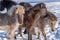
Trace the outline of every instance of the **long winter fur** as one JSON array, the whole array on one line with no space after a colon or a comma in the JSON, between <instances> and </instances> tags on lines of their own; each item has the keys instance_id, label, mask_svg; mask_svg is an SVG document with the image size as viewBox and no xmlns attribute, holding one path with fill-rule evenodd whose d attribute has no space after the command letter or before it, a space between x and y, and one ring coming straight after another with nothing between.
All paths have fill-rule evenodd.
<instances>
[{"instance_id":1,"label":"long winter fur","mask_svg":"<svg viewBox=\"0 0 60 40\"><path fill-rule=\"evenodd\" d=\"M36 9L34 10L39 10L35 16L33 24L32 25L34 26L31 26L31 27L30 32L33 31L31 29L33 29L33 27L37 27L38 27L38 31L39 29L38 34L42 33L45 38L45 40L47 40L46 37L46 31L45 33L44 29L47 24L51 25L51 30L53 31L57 28L55 27L57 22L57 17L55 15L48 11L44 3L41 3L36 5ZM39 17L40 17L40 18L39 19ZM31 37L31 36L30 35L30 37ZM30 39L29 38L29 40L30 40Z\"/></svg>"},{"instance_id":2,"label":"long winter fur","mask_svg":"<svg viewBox=\"0 0 60 40\"><path fill-rule=\"evenodd\" d=\"M15 37L15 30L18 29L19 25L21 25L21 24L19 24L19 22L18 22L18 15L21 16L20 20L24 20L22 19L23 17L21 15L23 15L23 14L25 11L24 11L24 7L23 6L20 6L21 5L13 6L11 10L13 10L13 12L9 11L6 14L2 14L0 13L0 30L6 30L7 31L7 38L8 40L16 40L14 38ZM10 14L11 13L11 15ZM18 14L18 15L17 15Z\"/></svg>"},{"instance_id":3,"label":"long winter fur","mask_svg":"<svg viewBox=\"0 0 60 40\"><path fill-rule=\"evenodd\" d=\"M48 11L44 3L42 3L35 5L35 6L28 10L24 16L24 24L26 25L26 29L28 33L28 40L32 40L32 34L34 34L34 31L33 30L35 26L39 28L39 30L38 34L40 34L42 31L42 33L45 38L45 40L46 40L46 31L45 33L44 29L47 24L51 25L52 32L53 31L55 30L55 26L57 21L57 17L55 15Z\"/></svg>"},{"instance_id":4,"label":"long winter fur","mask_svg":"<svg viewBox=\"0 0 60 40\"><path fill-rule=\"evenodd\" d=\"M21 5L25 8L25 12L24 15L26 14L26 10L27 11L33 6L26 2L22 2L18 4ZM25 15L24 17L23 15L23 23L22 21L23 25L20 25L18 29L19 29L19 32L17 32L21 35L19 36L22 36L22 31L21 31L23 27L26 27L24 23L25 19ZM19 22L20 24L20 19ZM26 33L25 31L24 33ZM20 18L20 17L19 16L19 18Z\"/></svg>"}]
</instances>

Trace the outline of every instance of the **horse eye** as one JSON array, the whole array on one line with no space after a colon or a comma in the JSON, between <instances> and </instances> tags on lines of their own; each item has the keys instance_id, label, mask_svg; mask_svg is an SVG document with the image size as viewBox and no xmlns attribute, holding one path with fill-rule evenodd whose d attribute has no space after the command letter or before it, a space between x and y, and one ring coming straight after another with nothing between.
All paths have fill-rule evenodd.
<instances>
[{"instance_id":1,"label":"horse eye","mask_svg":"<svg viewBox=\"0 0 60 40\"><path fill-rule=\"evenodd\" d=\"M17 10L17 7L16 8Z\"/></svg>"},{"instance_id":2,"label":"horse eye","mask_svg":"<svg viewBox=\"0 0 60 40\"><path fill-rule=\"evenodd\" d=\"M45 8L47 7L43 7L41 8Z\"/></svg>"},{"instance_id":3,"label":"horse eye","mask_svg":"<svg viewBox=\"0 0 60 40\"><path fill-rule=\"evenodd\" d=\"M16 9L17 9L17 8L16 7Z\"/></svg>"}]
</instances>

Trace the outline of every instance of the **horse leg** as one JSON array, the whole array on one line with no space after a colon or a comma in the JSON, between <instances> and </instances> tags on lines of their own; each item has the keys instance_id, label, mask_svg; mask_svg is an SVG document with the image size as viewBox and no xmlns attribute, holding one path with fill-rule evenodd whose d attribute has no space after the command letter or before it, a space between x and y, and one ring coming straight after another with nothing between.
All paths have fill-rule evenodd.
<instances>
[{"instance_id":1,"label":"horse leg","mask_svg":"<svg viewBox=\"0 0 60 40\"><path fill-rule=\"evenodd\" d=\"M8 40L15 40L15 32L17 28L18 30L19 24L20 23L15 23L17 24L9 25L7 29L8 35Z\"/></svg>"},{"instance_id":2,"label":"horse leg","mask_svg":"<svg viewBox=\"0 0 60 40\"><path fill-rule=\"evenodd\" d=\"M42 35L44 36L44 40L48 40L46 38L46 33L43 28L42 30L41 28Z\"/></svg>"},{"instance_id":3,"label":"horse leg","mask_svg":"<svg viewBox=\"0 0 60 40\"><path fill-rule=\"evenodd\" d=\"M7 39L10 40L15 40L14 36L15 38L15 31L11 30L8 31L8 35Z\"/></svg>"},{"instance_id":4,"label":"horse leg","mask_svg":"<svg viewBox=\"0 0 60 40\"><path fill-rule=\"evenodd\" d=\"M32 40L32 34L29 30L28 35L28 40Z\"/></svg>"},{"instance_id":5,"label":"horse leg","mask_svg":"<svg viewBox=\"0 0 60 40\"><path fill-rule=\"evenodd\" d=\"M38 28L38 35L37 39L41 39L39 38L40 36L40 28Z\"/></svg>"},{"instance_id":6,"label":"horse leg","mask_svg":"<svg viewBox=\"0 0 60 40\"><path fill-rule=\"evenodd\" d=\"M32 40L32 35L34 32L33 28L27 28L28 36L28 40Z\"/></svg>"},{"instance_id":7,"label":"horse leg","mask_svg":"<svg viewBox=\"0 0 60 40\"><path fill-rule=\"evenodd\" d=\"M46 33L44 29L45 25L44 22L42 25L41 23L40 30L41 32L44 37L44 40L48 40L46 38Z\"/></svg>"},{"instance_id":8,"label":"horse leg","mask_svg":"<svg viewBox=\"0 0 60 40\"><path fill-rule=\"evenodd\" d=\"M28 40L32 40L32 34L28 33Z\"/></svg>"},{"instance_id":9,"label":"horse leg","mask_svg":"<svg viewBox=\"0 0 60 40\"><path fill-rule=\"evenodd\" d=\"M22 38L22 26L23 25L19 26L18 31L19 29L18 35L19 33Z\"/></svg>"},{"instance_id":10,"label":"horse leg","mask_svg":"<svg viewBox=\"0 0 60 40\"><path fill-rule=\"evenodd\" d=\"M51 24L52 28L51 26L52 31L55 31L56 27L56 25L57 21L52 21Z\"/></svg>"}]
</instances>

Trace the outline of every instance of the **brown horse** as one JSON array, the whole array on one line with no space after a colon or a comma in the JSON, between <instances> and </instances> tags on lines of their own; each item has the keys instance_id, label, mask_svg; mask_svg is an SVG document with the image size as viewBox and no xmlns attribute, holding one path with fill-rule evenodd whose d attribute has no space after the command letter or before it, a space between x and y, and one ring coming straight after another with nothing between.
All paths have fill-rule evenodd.
<instances>
[{"instance_id":1,"label":"brown horse","mask_svg":"<svg viewBox=\"0 0 60 40\"><path fill-rule=\"evenodd\" d=\"M32 40L32 34L34 34L33 27L31 27L35 19L35 15L39 12L39 10L37 10L37 7L35 11L35 6L31 8L27 11L26 12L24 15L24 23L26 27L26 30L28 34L28 40ZM32 29L32 30L31 31L31 29Z\"/></svg>"},{"instance_id":2,"label":"brown horse","mask_svg":"<svg viewBox=\"0 0 60 40\"><path fill-rule=\"evenodd\" d=\"M19 5L19 6L12 6L11 9L6 13L5 14L0 13L0 30L6 30L7 31L7 38L8 40L16 40L14 38L15 37L15 30L18 29L19 26L20 25L18 21L18 15L20 16L20 15L23 15L24 12L26 12L24 11L24 7ZM21 16L21 18L20 19L22 20L23 17ZM17 15L17 14L19 14ZM21 10L21 11L20 11ZM22 24L21 24L22 25Z\"/></svg>"},{"instance_id":3,"label":"brown horse","mask_svg":"<svg viewBox=\"0 0 60 40\"><path fill-rule=\"evenodd\" d=\"M26 10L26 14L24 14L24 23L26 27L26 29L28 33L28 40L32 40L32 34L34 34L34 30L33 32L35 26L39 28L38 34L40 34L42 31L42 33L45 38L45 40L46 40L46 34L44 30L44 29L47 24L51 25L51 28L53 32L55 30L55 26L57 21L57 17L55 15L48 11L44 3L39 3L41 4L38 4L33 7L27 11Z\"/></svg>"},{"instance_id":4,"label":"brown horse","mask_svg":"<svg viewBox=\"0 0 60 40\"><path fill-rule=\"evenodd\" d=\"M28 4L30 3L25 2L22 2L18 4L21 5L25 8L25 14L24 14L25 16L26 12L27 11L31 8L32 8L32 5ZM25 19L24 20L25 17L24 15L23 21L22 23L24 24L19 26L21 27L18 28L19 32L18 35L19 33L21 37L22 36L22 32L21 31L23 27L25 27L24 21ZM19 22L20 24L20 19Z\"/></svg>"},{"instance_id":5,"label":"brown horse","mask_svg":"<svg viewBox=\"0 0 60 40\"><path fill-rule=\"evenodd\" d=\"M41 4L37 4L35 7L35 11L36 9L37 13L34 18L34 23L33 21L32 26L29 27L31 27L29 31L30 31L29 34L30 32L29 36L30 34L29 39L30 40L32 40L31 37L32 39L31 35L32 35L31 31L32 31L34 27L38 27L39 30L38 33L39 34L42 33L45 38L45 40L47 40L46 37L46 31L45 33L44 29L47 24L51 25L52 32L53 31L57 28L55 26L57 21L57 17L55 15L48 11L44 3L39 3ZM38 11L37 12L37 10L38 10ZM30 17L30 19L31 19L31 18ZM28 25L28 24L27 23L27 25ZM38 35L38 36L39 36L39 35Z\"/></svg>"}]
</instances>

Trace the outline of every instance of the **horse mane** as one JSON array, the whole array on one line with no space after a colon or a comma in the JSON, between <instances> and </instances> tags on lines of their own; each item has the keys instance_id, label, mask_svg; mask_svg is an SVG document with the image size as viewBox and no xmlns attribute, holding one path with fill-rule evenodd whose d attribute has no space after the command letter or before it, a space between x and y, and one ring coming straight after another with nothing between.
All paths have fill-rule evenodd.
<instances>
[{"instance_id":1,"label":"horse mane","mask_svg":"<svg viewBox=\"0 0 60 40\"><path fill-rule=\"evenodd\" d=\"M16 8L17 7L13 6L7 11L9 12L7 12L9 16L12 16L14 13L16 9Z\"/></svg>"},{"instance_id":2,"label":"horse mane","mask_svg":"<svg viewBox=\"0 0 60 40\"><path fill-rule=\"evenodd\" d=\"M4 10L2 9L7 8L8 10L12 7L10 6L17 5L17 3L13 1L8 1L5 0L1 1L1 10Z\"/></svg>"},{"instance_id":3,"label":"horse mane","mask_svg":"<svg viewBox=\"0 0 60 40\"><path fill-rule=\"evenodd\" d=\"M25 15L28 16L29 16L30 13L30 17L31 15L33 19L34 17L39 11L38 5L37 7L36 5L32 7L27 11L26 11Z\"/></svg>"},{"instance_id":4,"label":"horse mane","mask_svg":"<svg viewBox=\"0 0 60 40\"><path fill-rule=\"evenodd\" d=\"M25 11L29 10L32 6L32 5L27 2L22 2L18 4L22 6L25 8Z\"/></svg>"}]
</instances>

